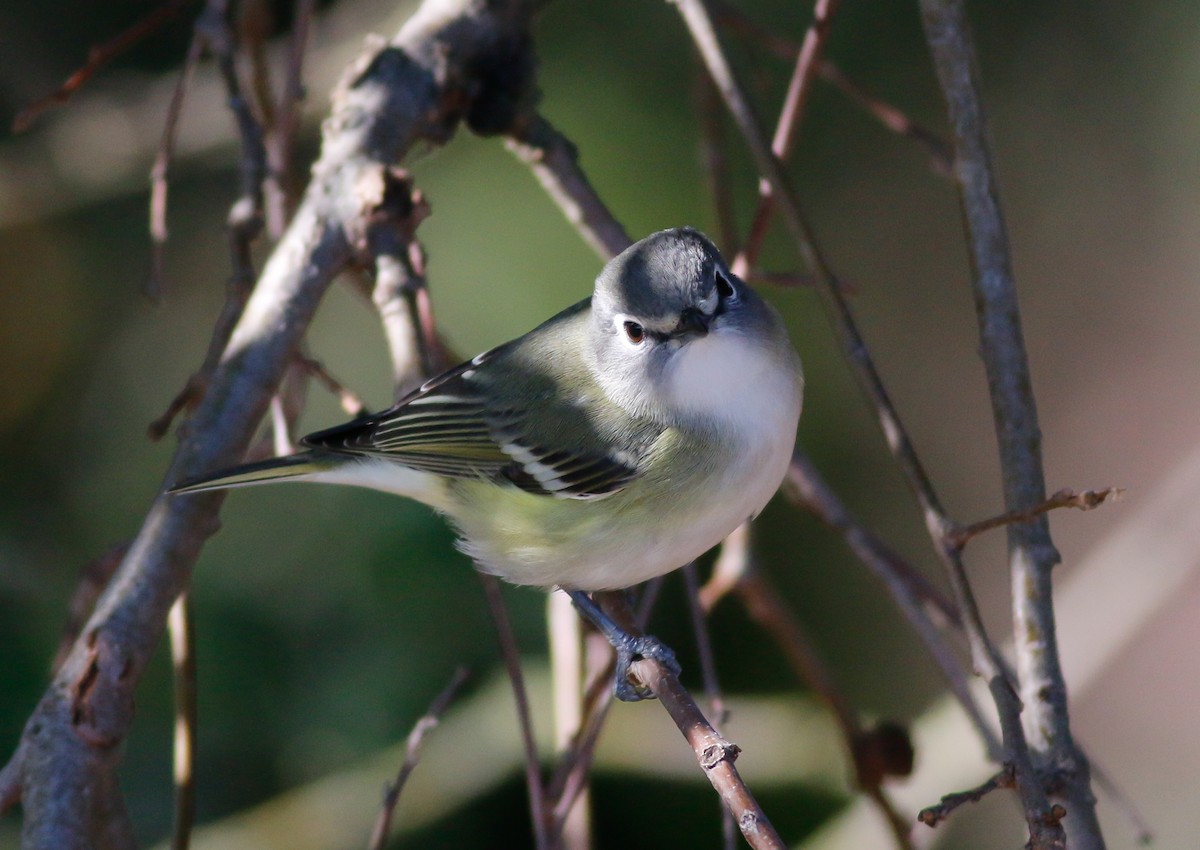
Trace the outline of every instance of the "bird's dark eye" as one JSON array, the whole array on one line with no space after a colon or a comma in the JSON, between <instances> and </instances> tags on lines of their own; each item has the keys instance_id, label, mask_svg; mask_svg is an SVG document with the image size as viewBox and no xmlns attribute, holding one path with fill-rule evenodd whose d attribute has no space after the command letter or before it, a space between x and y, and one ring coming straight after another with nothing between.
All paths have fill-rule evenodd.
<instances>
[{"instance_id":1,"label":"bird's dark eye","mask_svg":"<svg viewBox=\"0 0 1200 850\"><path fill-rule=\"evenodd\" d=\"M715 279L717 292L720 300L724 301L735 298L736 292L731 281L721 272L717 270Z\"/></svg>"},{"instance_id":2,"label":"bird's dark eye","mask_svg":"<svg viewBox=\"0 0 1200 850\"><path fill-rule=\"evenodd\" d=\"M635 344L639 344L645 339L645 330L643 326L633 321L624 321L623 328L625 333L630 342Z\"/></svg>"}]
</instances>

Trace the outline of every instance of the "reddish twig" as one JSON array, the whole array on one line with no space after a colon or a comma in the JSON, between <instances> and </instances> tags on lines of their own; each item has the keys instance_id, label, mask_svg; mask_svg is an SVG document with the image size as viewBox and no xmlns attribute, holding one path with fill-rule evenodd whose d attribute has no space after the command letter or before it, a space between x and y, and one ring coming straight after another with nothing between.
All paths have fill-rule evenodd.
<instances>
[{"instance_id":1,"label":"reddish twig","mask_svg":"<svg viewBox=\"0 0 1200 850\"><path fill-rule=\"evenodd\" d=\"M1092 510L1110 500L1118 498L1124 491L1121 487L1110 487L1100 490L1087 490L1079 492L1063 488L1040 503L1028 509L1012 511L965 526L959 526L948 532L951 542L961 548L977 535L993 529L1017 523L1030 521L1043 514L1058 508L1074 508L1084 511Z\"/></svg>"},{"instance_id":2,"label":"reddish twig","mask_svg":"<svg viewBox=\"0 0 1200 850\"><path fill-rule=\"evenodd\" d=\"M441 717L457 697L459 692L468 680L470 675L467 668L460 666L456 670L449 683L430 705L424 715L415 723L406 740L405 756L394 780L387 786L383 802L368 843L369 850L382 850L389 835L393 814L404 786L420 760L425 737L438 726Z\"/></svg>"},{"instance_id":3,"label":"reddish twig","mask_svg":"<svg viewBox=\"0 0 1200 850\"><path fill-rule=\"evenodd\" d=\"M846 750L854 766L858 787L872 800L891 827L899 848L911 850L908 826L882 789L882 783L888 776L907 776L912 770L913 750L906 731L893 724L883 724L873 729L866 729L845 695L837 685L804 629L766 577L755 567L749 525L744 525L725 539L712 581L703 589L702 598L708 610L727 592L735 592L751 618L772 637L800 680L806 683L828 707L841 731Z\"/></svg>"},{"instance_id":4,"label":"reddish twig","mask_svg":"<svg viewBox=\"0 0 1200 850\"><path fill-rule=\"evenodd\" d=\"M813 20L806 33L798 54L771 144L771 150L777 158L784 159L790 154L804 113L804 108L827 40L831 32L832 20L840 4L840 0L816 0L813 11ZM735 274L743 275L756 265L758 255L765 237L774 205L773 190L769 181L760 179L759 201L744 245L730 266Z\"/></svg>"},{"instance_id":5,"label":"reddish twig","mask_svg":"<svg viewBox=\"0 0 1200 850\"><path fill-rule=\"evenodd\" d=\"M931 167L936 173L949 178L953 168L953 157L951 147L943 137L915 120L898 108L870 94L851 80L830 60L821 57L816 63L816 73L822 80L831 84L890 131L915 142L925 148L931 160ZM726 2L714 2L714 16L724 28L749 38L780 59L790 62L795 61L801 45L756 23L739 9Z\"/></svg>"},{"instance_id":6,"label":"reddish twig","mask_svg":"<svg viewBox=\"0 0 1200 850\"><path fill-rule=\"evenodd\" d=\"M191 0L166 0L159 7L113 39L89 50L85 64L69 76L67 80L54 92L22 109L13 120L12 129L14 133L21 133L27 130L40 115L49 108L64 104L100 70L111 61L157 31L185 8Z\"/></svg>"},{"instance_id":7,"label":"reddish twig","mask_svg":"<svg viewBox=\"0 0 1200 850\"><path fill-rule=\"evenodd\" d=\"M483 585L489 607L499 640L506 668L513 691L520 731L525 753L525 773L535 845L540 850L547 850L552 846L549 841L546 796L540 773L540 760L534 735L528 697L520 664L519 652L506 607L501 594L499 581L495 576L479 571L478 576Z\"/></svg>"},{"instance_id":8,"label":"reddish twig","mask_svg":"<svg viewBox=\"0 0 1200 850\"><path fill-rule=\"evenodd\" d=\"M896 107L870 94L851 80L832 62L823 59L818 65L817 71L822 80L827 81L893 133L917 143L925 149L930 159L931 166L935 173L944 177L951 177L953 173L953 152L948 142L938 134L916 121Z\"/></svg>"},{"instance_id":9,"label":"reddish twig","mask_svg":"<svg viewBox=\"0 0 1200 850\"><path fill-rule=\"evenodd\" d=\"M336 379L324 366L320 361L313 358L298 356L297 361L309 376L315 378L319 384L331 394L337 397L342 410L352 417L360 415L366 407L360 396Z\"/></svg>"},{"instance_id":10,"label":"reddish twig","mask_svg":"<svg viewBox=\"0 0 1200 850\"><path fill-rule=\"evenodd\" d=\"M174 692L174 715L175 719L173 753L174 813L171 842L172 850L188 850L196 809L195 758L197 735L197 699L194 619L191 608L189 592L184 591L171 609L167 620L171 649Z\"/></svg>"}]
</instances>

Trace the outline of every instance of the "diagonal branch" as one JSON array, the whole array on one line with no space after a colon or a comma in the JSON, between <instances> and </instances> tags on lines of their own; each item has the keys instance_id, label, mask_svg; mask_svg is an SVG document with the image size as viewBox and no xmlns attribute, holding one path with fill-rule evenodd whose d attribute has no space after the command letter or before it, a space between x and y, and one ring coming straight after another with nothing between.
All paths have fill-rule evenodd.
<instances>
[{"instance_id":1,"label":"diagonal branch","mask_svg":"<svg viewBox=\"0 0 1200 850\"><path fill-rule=\"evenodd\" d=\"M1062 846L1063 830L1054 816L1030 754L1020 716L1021 704L1005 673L1003 657L987 635L959 554L948 541L949 521L882 382L834 274L817 247L778 158L773 154L752 108L723 53L703 0L675 0L696 44L745 139L761 176L768 180L802 260L824 282L827 301L842 336L843 346L860 382L874 404L890 449L918 500L937 553L946 566L971 647L973 663L988 685L998 711L1006 753L1005 761L1014 765L1016 781L1035 850Z\"/></svg>"},{"instance_id":2,"label":"diagonal branch","mask_svg":"<svg viewBox=\"0 0 1200 850\"><path fill-rule=\"evenodd\" d=\"M425 4L389 43L377 45L337 92L332 117L326 122L321 156L296 216L265 266L206 393L188 426L165 479L167 483L237 461L245 450L330 281L354 262L371 204L361 187L379 184L382 171L419 141L444 144L469 111L474 120L481 102L494 97L501 106L482 111L494 121L512 107L514 93L486 74L528 49L530 17L536 3L513 0L482 5L465 0ZM30 850L90 848L123 811L115 779L121 748L132 718L133 692L162 634L168 610L185 587L204 541L216 530L221 493L176 498L159 494L130 550L77 641L27 723L20 747L19 773L24 805L23 845ZM114 834L99 846L123 846L123 836Z\"/></svg>"}]
</instances>

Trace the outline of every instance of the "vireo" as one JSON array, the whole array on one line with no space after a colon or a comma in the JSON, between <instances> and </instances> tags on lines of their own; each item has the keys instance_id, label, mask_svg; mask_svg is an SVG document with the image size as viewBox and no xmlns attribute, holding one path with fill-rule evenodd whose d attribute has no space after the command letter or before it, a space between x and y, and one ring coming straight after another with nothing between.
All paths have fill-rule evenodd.
<instances>
[{"instance_id":1,"label":"vireo","mask_svg":"<svg viewBox=\"0 0 1200 850\"><path fill-rule=\"evenodd\" d=\"M448 517L478 568L517 584L563 588L619 649L618 697L639 698L624 676L633 657L650 654L671 662L669 650L652 639L631 639L603 617L585 592L629 587L682 566L708 550L765 506L783 480L793 450L804 385L800 363L778 314L730 271L712 242L693 228L658 231L630 247L603 267L591 296L528 332L432 379L387 411L305 437L303 453L239 467L176 486L177 493L285 480L357 485L395 493L426 503Z\"/></svg>"}]
</instances>

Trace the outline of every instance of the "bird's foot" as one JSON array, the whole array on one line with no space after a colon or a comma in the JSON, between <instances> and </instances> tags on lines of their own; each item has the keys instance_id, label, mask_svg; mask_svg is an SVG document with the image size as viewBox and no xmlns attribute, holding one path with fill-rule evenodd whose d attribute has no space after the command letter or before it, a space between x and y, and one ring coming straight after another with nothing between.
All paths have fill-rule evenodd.
<instances>
[{"instance_id":1,"label":"bird's foot","mask_svg":"<svg viewBox=\"0 0 1200 850\"><path fill-rule=\"evenodd\" d=\"M672 649L653 636L631 636L623 632L624 641L610 639L614 646L617 656L615 683L615 695L620 701L631 702L656 698L651 689L643 684L635 683L631 668L633 662L643 659L657 660L677 676L682 670Z\"/></svg>"}]
</instances>

